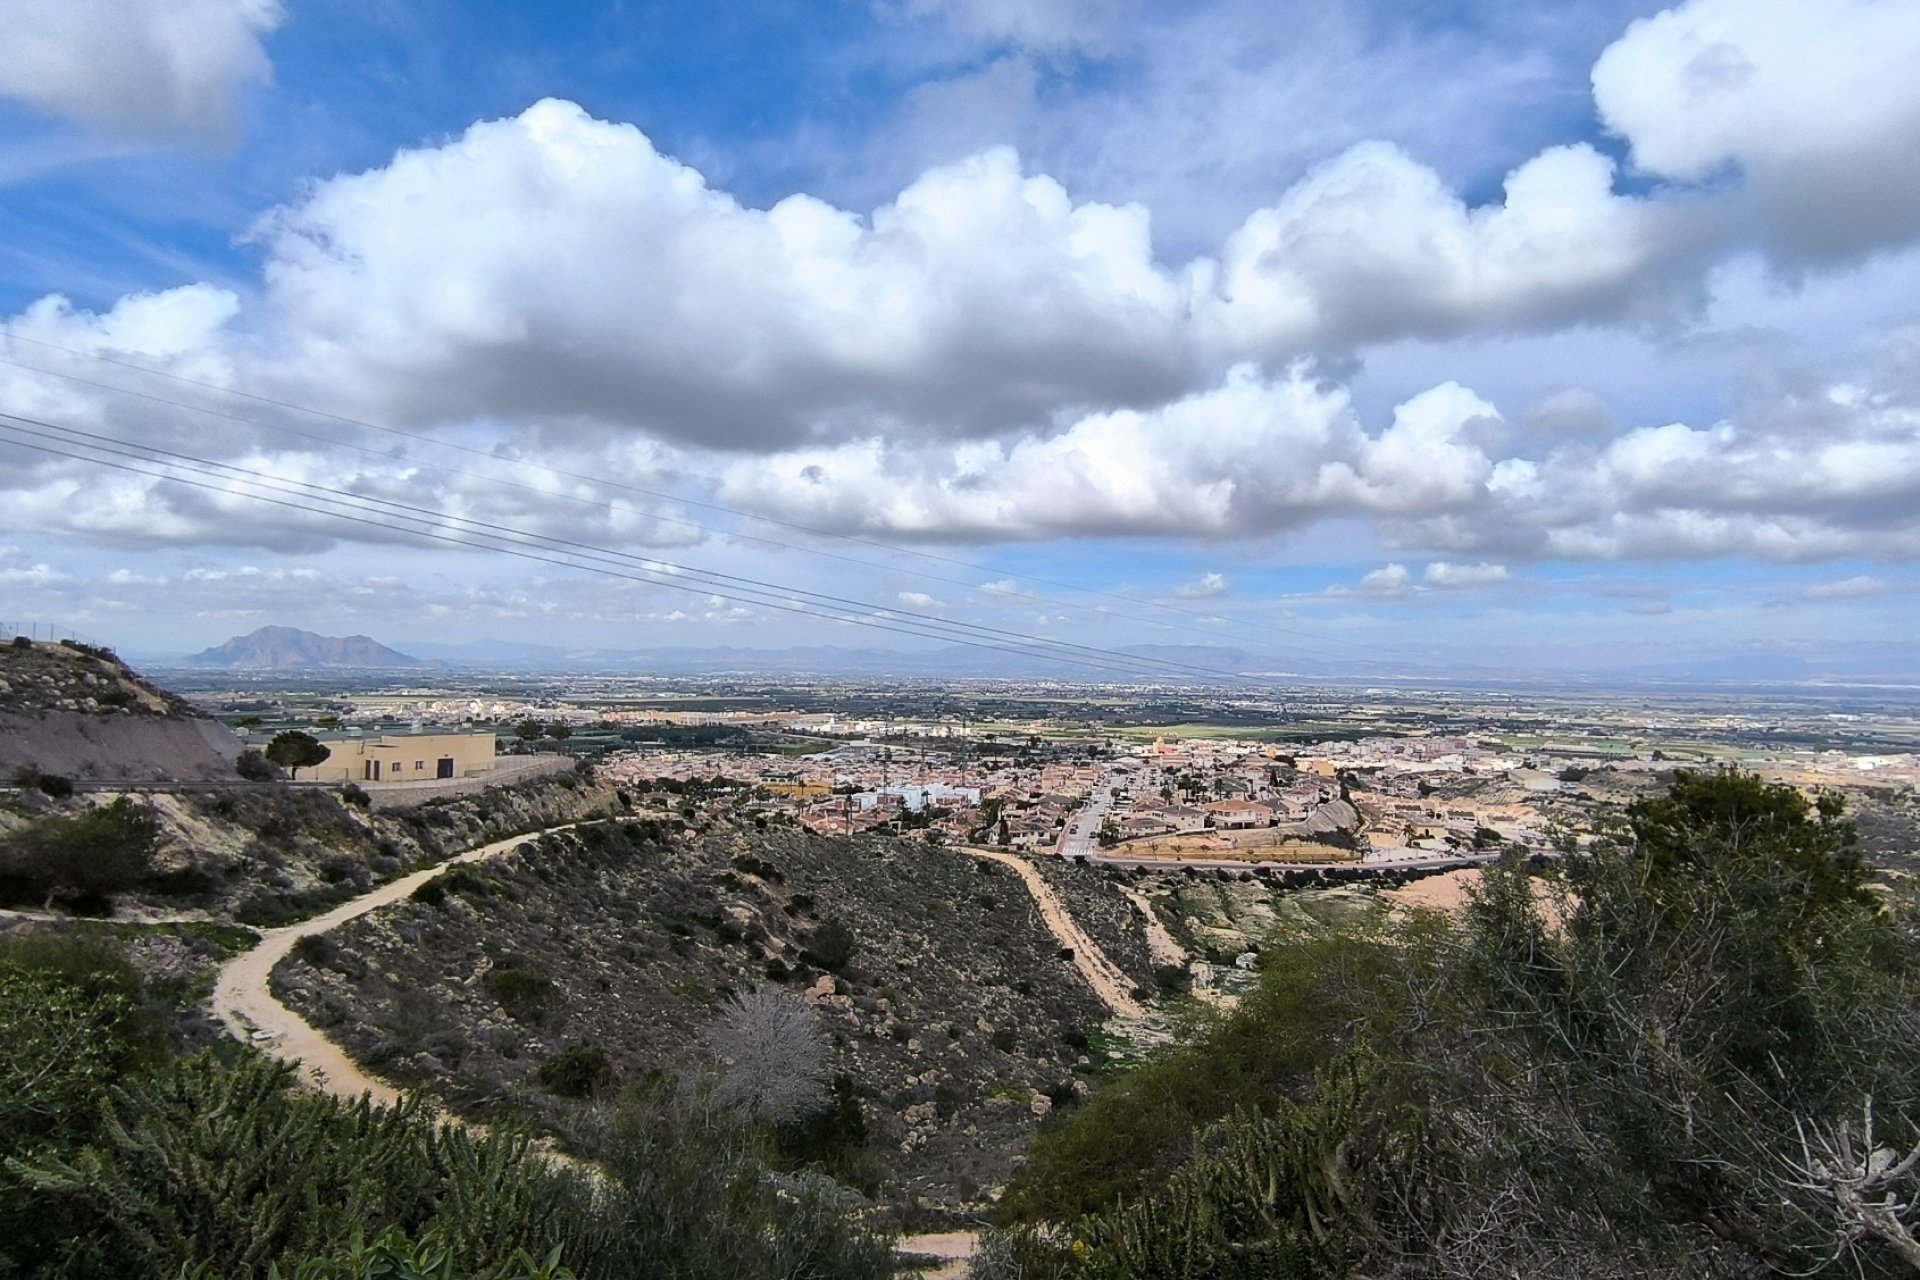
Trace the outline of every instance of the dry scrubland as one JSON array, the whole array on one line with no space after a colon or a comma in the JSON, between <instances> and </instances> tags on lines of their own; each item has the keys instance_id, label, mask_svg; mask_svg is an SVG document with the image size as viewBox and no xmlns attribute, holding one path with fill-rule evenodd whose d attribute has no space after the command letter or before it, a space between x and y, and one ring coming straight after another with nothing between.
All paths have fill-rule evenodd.
<instances>
[{"instance_id":1,"label":"dry scrubland","mask_svg":"<svg viewBox=\"0 0 1920 1280\"><path fill-rule=\"evenodd\" d=\"M106 790L56 798L25 787L0 804L0 888L7 887L7 859L49 837L99 823L107 812L126 819L98 837L127 856L106 892L71 893L55 887L52 900L88 913L134 918L189 916L269 927L318 913L404 873L479 844L605 811L617 802L614 789L587 776L571 775L393 811L369 812L328 791L269 784L200 791L139 793L124 796ZM40 907L48 892L15 893L14 905ZM75 848L73 857L92 856L90 846Z\"/></svg>"},{"instance_id":2,"label":"dry scrubland","mask_svg":"<svg viewBox=\"0 0 1920 1280\"><path fill-rule=\"evenodd\" d=\"M564 1134L582 1114L548 1064L570 1051L603 1053L611 1072L600 1092L708 1065L701 1039L726 997L764 985L805 993L831 1040L832 1071L846 1078L835 1135L837 1170L906 1211L913 1224L983 1212L1044 1113L1073 1103L1087 1090L1105 1012L1039 918L1028 893L1010 871L949 850L885 839L826 839L791 829L723 825L702 833L677 831L678 823L627 820L531 841L514 855L456 870L417 901L367 917L294 954L275 974L282 997L380 1073L437 1091L468 1112L529 1109ZM1107 888L1097 936L1134 982L1152 983L1142 925L1118 892ZM1076 913L1103 892L1090 878L1073 896Z\"/></svg>"}]
</instances>

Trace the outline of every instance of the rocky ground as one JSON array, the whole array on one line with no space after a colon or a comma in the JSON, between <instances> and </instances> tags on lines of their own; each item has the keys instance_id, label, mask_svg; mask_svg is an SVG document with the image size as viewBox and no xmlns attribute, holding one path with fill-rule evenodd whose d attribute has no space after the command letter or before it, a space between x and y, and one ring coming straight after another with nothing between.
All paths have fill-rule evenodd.
<instances>
[{"instance_id":1,"label":"rocky ground","mask_svg":"<svg viewBox=\"0 0 1920 1280\"><path fill-rule=\"evenodd\" d=\"M1854 820L1860 833L1862 853L1871 864L1910 875L1920 871L1920 799L1920 793L1888 787L1861 787L1848 792L1848 816Z\"/></svg>"},{"instance_id":2,"label":"rocky ground","mask_svg":"<svg viewBox=\"0 0 1920 1280\"><path fill-rule=\"evenodd\" d=\"M159 783L232 779L241 743L226 727L196 714L185 702L144 682L108 651L71 643L0 643L0 782L32 771L78 781Z\"/></svg>"},{"instance_id":3,"label":"rocky ground","mask_svg":"<svg viewBox=\"0 0 1920 1280\"><path fill-rule=\"evenodd\" d=\"M193 716L187 703L144 682L109 651L75 643L0 643L0 711L19 712L63 711L126 716Z\"/></svg>"},{"instance_id":4,"label":"rocky ground","mask_svg":"<svg viewBox=\"0 0 1920 1280\"><path fill-rule=\"evenodd\" d=\"M464 1108L530 1110L564 1131L583 1105L558 1099L540 1085L540 1064L570 1047L592 1045L608 1055L617 1087L662 1070L684 1075L708 1067L701 1036L729 995L773 983L808 1000L831 1040L834 1070L847 1076L869 1132L870 1185L913 1226L940 1224L984 1212L1041 1117L1085 1092L1089 1041L1106 1014L1038 918L1031 898L1010 870L916 842L819 838L789 827L720 824L702 834L652 819L624 822L542 839L498 862L457 870L439 892L355 922L292 955L274 976L281 997L386 1076L435 1088Z\"/></svg>"}]
</instances>

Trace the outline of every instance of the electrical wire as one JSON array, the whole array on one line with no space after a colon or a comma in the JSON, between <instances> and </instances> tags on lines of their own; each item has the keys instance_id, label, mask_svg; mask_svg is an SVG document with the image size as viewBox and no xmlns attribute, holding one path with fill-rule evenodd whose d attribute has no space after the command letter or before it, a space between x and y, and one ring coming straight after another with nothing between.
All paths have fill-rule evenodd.
<instances>
[{"instance_id":1,"label":"electrical wire","mask_svg":"<svg viewBox=\"0 0 1920 1280\"><path fill-rule=\"evenodd\" d=\"M832 539L1027 582L1261 633L1293 637L1292 648L1301 640L1337 647L1343 660L1355 663L1354 649L1372 650L1405 661L1405 651L1371 642L1329 637L1295 628L1223 617L1167 603L1021 573L1007 573L987 565L857 535L814 527L724 505L523 460L515 463L566 479L759 522L820 538ZM124 368L138 373L432 447L460 451L495 462L502 460L487 450L235 388L95 352L88 352L13 332L0 336L79 358ZM0 363L100 389L337 446L346 443L276 423L267 423L202 405L196 405L21 362L0 355ZM903 570L869 561L649 511L649 519L891 572ZM419 464L433 469L611 511L613 504L430 463ZM1215 629L1129 614L1098 605L1106 614L1151 626L1184 631L1217 641L1220 633ZM917 570L913 575L974 590L976 583ZM1035 603L1067 608L1067 603L1035 595ZM346 445L370 456L385 457L376 451Z\"/></svg>"},{"instance_id":2,"label":"electrical wire","mask_svg":"<svg viewBox=\"0 0 1920 1280\"><path fill-rule=\"evenodd\" d=\"M285 478L18 415L0 414L0 427L19 445L41 452L374 527L395 533L509 554L701 594L910 635L1141 675L1203 677L1214 682L1247 683L1255 678L1144 655L1131 655L1012 630L883 607L865 601L687 566L381 498ZM234 481L301 498L300 502L232 488ZM97 452L171 469L159 472L94 456ZM182 466L229 482L217 485L176 474ZM87 456L32 442L49 440L90 451ZM571 557L565 560L525 554L526 545Z\"/></svg>"}]
</instances>

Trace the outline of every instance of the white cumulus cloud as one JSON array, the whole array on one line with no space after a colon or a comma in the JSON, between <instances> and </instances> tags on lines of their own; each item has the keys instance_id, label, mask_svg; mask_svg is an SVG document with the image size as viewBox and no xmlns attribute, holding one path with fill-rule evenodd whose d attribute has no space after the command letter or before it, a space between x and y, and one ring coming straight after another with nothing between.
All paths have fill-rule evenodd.
<instances>
[{"instance_id":1,"label":"white cumulus cloud","mask_svg":"<svg viewBox=\"0 0 1920 1280\"><path fill-rule=\"evenodd\" d=\"M1359 590L1368 595L1390 597L1404 595L1412 588L1412 573L1401 563L1391 563L1366 574L1360 579Z\"/></svg>"},{"instance_id":2,"label":"white cumulus cloud","mask_svg":"<svg viewBox=\"0 0 1920 1280\"><path fill-rule=\"evenodd\" d=\"M1391 145L1367 142L1309 174L1273 207L1258 211L1228 240L1219 270L1219 299L1206 313L1223 346L1284 356L1300 349L1406 336L1443 337L1476 330L1547 327L1628 313L1642 299L1690 277L1676 268L1707 245L1704 207L1618 194L1611 161L1586 144L1549 148L1507 175L1504 202L1471 208L1429 169Z\"/></svg>"},{"instance_id":3,"label":"white cumulus cloud","mask_svg":"<svg viewBox=\"0 0 1920 1280\"><path fill-rule=\"evenodd\" d=\"M0 62L0 97L14 98L37 111L107 132L139 137L229 139L237 129L238 97L244 88L271 82L272 66L261 41L286 18L279 0L3 0L0 4L0 29L5 32Z\"/></svg>"},{"instance_id":4,"label":"white cumulus cloud","mask_svg":"<svg viewBox=\"0 0 1920 1280\"><path fill-rule=\"evenodd\" d=\"M1243 366L1218 385L1147 413L1129 410L1085 416L1059 432L949 446L919 446L882 437L740 460L723 471L720 490L727 502L819 527L917 537L967 537L991 540L1100 535L1245 536L1294 527L1328 514L1431 514L1474 504L1495 469L1481 441L1499 422L1492 406L1451 383L1409 398L1377 436L1364 431L1343 388L1317 382L1303 368L1270 380Z\"/></svg>"},{"instance_id":5,"label":"white cumulus cloud","mask_svg":"<svg viewBox=\"0 0 1920 1280\"><path fill-rule=\"evenodd\" d=\"M745 207L630 126L597 120L572 103L549 100L368 172L331 179L261 221L254 235L267 251L265 313L287 379L421 422L475 415L582 417L700 446L748 450L797 441L840 440L882 425L892 437L977 437L1038 429L1086 411L1155 406L1215 382L1234 364L1252 361L1272 372L1302 357L1383 339L1570 325L1623 314L1687 284L1705 223L1691 203L1616 193L1610 161L1586 146L1554 148L1517 167L1498 203L1471 208L1429 168L1384 144L1356 147L1249 217L1215 257L1171 265L1157 257L1146 208L1081 200L1001 147L929 171L869 215L796 194L763 211Z\"/></svg>"},{"instance_id":6,"label":"white cumulus cloud","mask_svg":"<svg viewBox=\"0 0 1920 1280\"><path fill-rule=\"evenodd\" d=\"M1690 0L1636 23L1598 59L1591 77L1602 122L1628 141L1635 165L1665 179L1692 184L1737 171L1763 231L1774 248L1800 258L1844 257L1908 241L1920 230L1920 76L1920 6L1900 0Z\"/></svg>"},{"instance_id":7,"label":"white cumulus cloud","mask_svg":"<svg viewBox=\"0 0 1920 1280\"><path fill-rule=\"evenodd\" d=\"M1176 587L1174 593L1178 597L1184 599L1200 599L1217 598L1227 595L1231 589L1228 580L1222 573L1210 571L1202 574L1196 579Z\"/></svg>"}]
</instances>

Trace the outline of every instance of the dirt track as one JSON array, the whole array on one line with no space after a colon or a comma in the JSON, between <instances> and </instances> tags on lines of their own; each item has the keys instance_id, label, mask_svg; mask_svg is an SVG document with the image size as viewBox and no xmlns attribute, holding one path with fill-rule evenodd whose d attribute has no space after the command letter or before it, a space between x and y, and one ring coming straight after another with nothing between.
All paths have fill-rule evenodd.
<instances>
[{"instance_id":1,"label":"dirt track","mask_svg":"<svg viewBox=\"0 0 1920 1280\"><path fill-rule=\"evenodd\" d=\"M1133 983L1078 926L1035 868L1019 856L1001 851L963 846L963 852L974 857L1007 865L1020 876L1034 900L1048 929L1063 946L1072 950L1074 964L1096 994L1116 1016L1125 1019L1142 1019L1146 1011L1132 995Z\"/></svg>"},{"instance_id":2,"label":"dirt track","mask_svg":"<svg viewBox=\"0 0 1920 1280\"><path fill-rule=\"evenodd\" d=\"M236 1036L284 1059L298 1061L303 1078L319 1090L350 1099L366 1093L383 1103L399 1102L399 1091L362 1071L337 1045L274 997L269 988L269 973L301 938L324 933L380 907L402 901L423 884L444 873L450 867L503 854L534 838L583 824L571 823L501 840L458 854L445 862L389 882L322 915L284 927L265 930L258 946L229 960L219 971L212 1003L214 1011Z\"/></svg>"},{"instance_id":3,"label":"dirt track","mask_svg":"<svg viewBox=\"0 0 1920 1280\"><path fill-rule=\"evenodd\" d=\"M1175 940L1155 913L1151 904L1144 894L1129 887L1121 887L1120 891L1142 916L1150 954L1155 965L1185 968L1190 958L1184 948Z\"/></svg>"},{"instance_id":4,"label":"dirt track","mask_svg":"<svg viewBox=\"0 0 1920 1280\"><path fill-rule=\"evenodd\" d=\"M1450 915L1457 915L1465 910L1471 890L1480 881L1481 871L1476 868L1457 870L1423 878L1385 892L1382 897L1401 907L1440 911Z\"/></svg>"},{"instance_id":5,"label":"dirt track","mask_svg":"<svg viewBox=\"0 0 1920 1280\"><path fill-rule=\"evenodd\" d=\"M920 1234L903 1237L897 1250L904 1258L935 1260L932 1264L924 1267L918 1274L925 1280L960 1280L967 1275L970 1262L978 1247L978 1234L969 1231Z\"/></svg>"}]
</instances>

